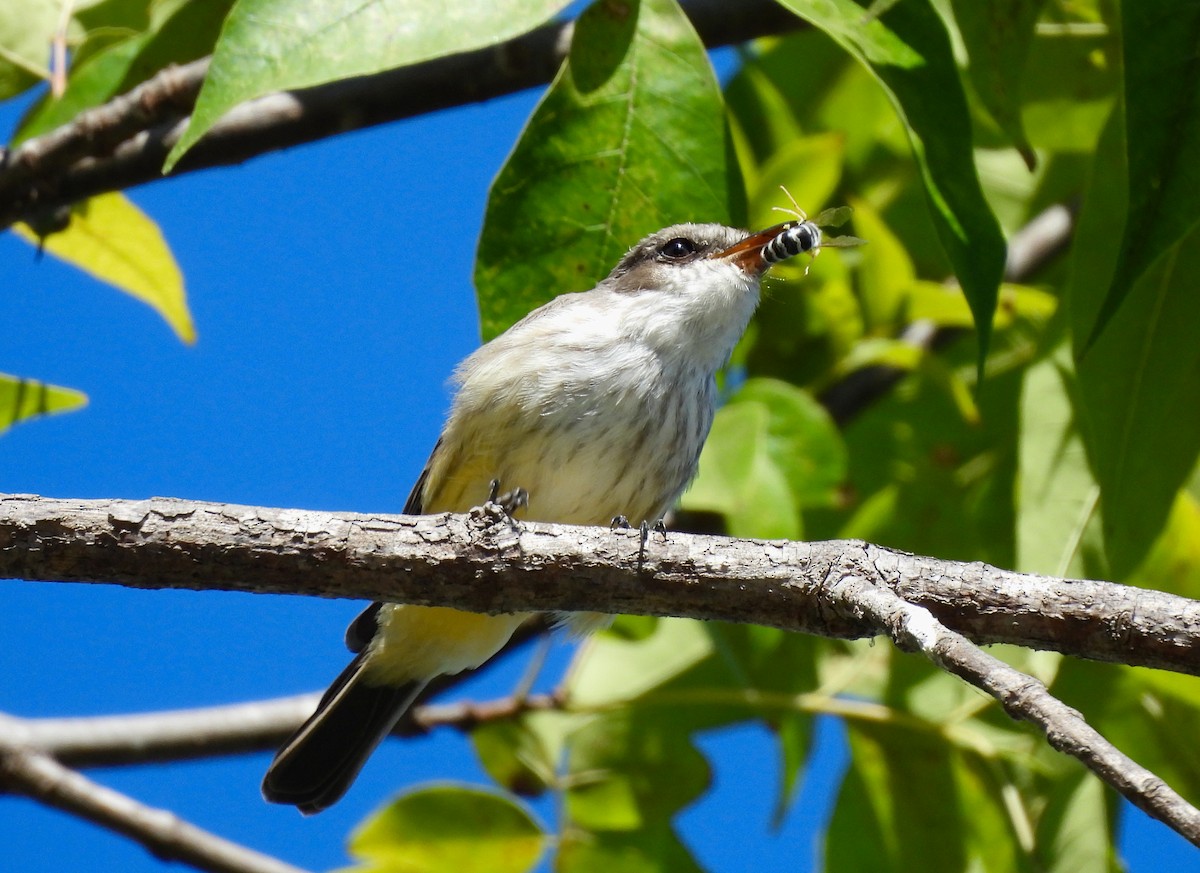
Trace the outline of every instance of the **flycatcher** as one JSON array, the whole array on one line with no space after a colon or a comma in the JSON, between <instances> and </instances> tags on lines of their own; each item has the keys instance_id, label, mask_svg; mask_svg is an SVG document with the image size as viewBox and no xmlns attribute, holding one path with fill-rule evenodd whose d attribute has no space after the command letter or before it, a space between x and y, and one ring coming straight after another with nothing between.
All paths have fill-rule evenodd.
<instances>
[{"instance_id":1,"label":"flycatcher","mask_svg":"<svg viewBox=\"0 0 1200 873\"><path fill-rule=\"evenodd\" d=\"M456 370L457 393L442 433L404 508L406 514L464 512L489 500L497 481L503 491L523 490L527 502L516 513L531 521L604 526L620 515L633 524L657 524L693 478L716 406L715 372L726 362L758 305L760 278L773 263L803 251L817 252L822 240L817 224L800 219L752 234L717 224L678 224L644 238L593 290L563 295L534 311L468 357ZM484 615L437 607L375 603L348 627L345 643L356 656L326 692L316 711L280 749L263 778L263 797L313 814L333 804L344 794L377 744L388 734L425 684L435 677L477 667L501 649L528 614ZM587 631L602 623L595 614L578 614L565 620L576 631Z\"/></svg>"}]
</instances>

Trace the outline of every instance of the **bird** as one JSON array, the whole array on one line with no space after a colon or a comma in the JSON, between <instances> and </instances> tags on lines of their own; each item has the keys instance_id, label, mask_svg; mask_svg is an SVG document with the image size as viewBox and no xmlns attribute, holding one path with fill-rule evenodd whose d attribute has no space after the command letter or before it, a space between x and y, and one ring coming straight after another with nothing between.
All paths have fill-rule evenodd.
<instances>
[{"instance_id":1,"label":"bird","mask_svg":"<svg viewBox=\"0 0 1200 873\"><path fill-rule=\"evenodd\" d=\"M677 224L646 236L591 290L564 294L536 309L466 358L455 371L456 392L441 434L403 509L406 515L466 511L498 498L518 520L605 526L618 519L642 526L658 525L693 478L718 403L715 375L728 360L757 307L763 274L781 259L796 231L794 220L753 233L719 224ZM440 607L373 603L346 630L346 645L355 656L320 700L315 712L278 750L262 781L263 798L312 814L331 806L345 794L372 752L432 678L477 668L500 650L531 613L484 615ZM584 633L603 625L608 617L574 612L562 620L572 631Z\"/></svg>"}]
</instances>

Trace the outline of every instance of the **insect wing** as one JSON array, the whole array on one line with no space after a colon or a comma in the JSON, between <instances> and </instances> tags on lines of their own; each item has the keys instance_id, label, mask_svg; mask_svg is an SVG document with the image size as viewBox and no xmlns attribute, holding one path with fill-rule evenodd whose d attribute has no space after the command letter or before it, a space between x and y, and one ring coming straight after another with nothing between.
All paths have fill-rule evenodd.
<instances>
[{"instance_id":1,"label":"insect wing","mask_svg":"<svg viewBox=\"0 0 1200 873\"><path fill-rule=\"evenodd\" d=\"M814 223L822 227L837 227L845 223L850 217L853 211L852 207L846 206L830 207L822 211L810 220Z\"/></svg>"},{"instance_id":2,"label":"insect wing","mask_svg":"<svg viewBox=\"0 0 1200 873\"><path fill-rule=\"evenodd\" d=\"M821 247L853 247L867 244L867 241L860 238L848 235L843 235L834 237L822 236Z\"/></svg>"}]
</instances>

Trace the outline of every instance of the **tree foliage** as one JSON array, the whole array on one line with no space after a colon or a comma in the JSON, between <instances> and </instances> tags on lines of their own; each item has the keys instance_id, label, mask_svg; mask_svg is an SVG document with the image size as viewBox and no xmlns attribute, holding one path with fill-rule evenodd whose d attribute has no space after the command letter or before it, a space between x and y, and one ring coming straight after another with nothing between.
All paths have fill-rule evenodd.
<instances>
[{"instance_id":1,"label":"tree foliage","mask_svg":"<svg viewBox=\"0 0 1200 873\"><path fill-rule=\"evenodd\" d=\"M724 400L684 509L690 519L714 513L733 535L805 539L855 537L914 552L1056 575L1104 578L1200 597L1200 486L1195 471L1200 438L1200 294L1200 114L1196 113L1198 6L1177 0L972 2L785 0L803 26L739 48L734 71L719 82L696 33L674 0L596 0L579 15L569 53L491 189L475 272L485 339L556 293L588 288L640 235L679 220L768 225L788 203L780 185L809 213L846 202L855 208L852 231L870 245L776 268L756 320L724 376ZM928 869L1115 871L1113 797L1080 768L950 675L888 647L801 637L765 628L626 617L582 647L561 689L566 706L479 725L472 739L492 788L413 788L350 838L362 869L528 869L545 850L562 871L699 869L672 822L708 789L711 773L696 741L712 729L750 722L766 725L779 747L778 819L790 814L822 714L844 718L852 755L823 844L828 869ZM174 64L213 52L211 71L168 167L240 100L461 52L524 32L557 12L564 3L491 2L485 15L444 17L441 3L325 3L102 0L76 3L64 32L48 1L11 0L0 15L0 98L63 74L61 93L41 96L13 140L41 135ZM1004 657L1040 678L1122 748L1195 802L1200 800L1200 769L1177 745L1200 728L1194 680L1013 649ZM192 336L181 278L151 221L115 192L78 205L44 248L155 306L184 340ZM0 423L80 405L76 392L0 376ZM1004 281L1005 242L1049 209L1078 220L1062 256L1030 259L1013 247ZM537 822L519 798L548 793L559 797L557 821ZM69 71L45 67L56 33L72 48ZM46 216L30 214L24 234L34 241Z\"/></svg>"}]
</instances>

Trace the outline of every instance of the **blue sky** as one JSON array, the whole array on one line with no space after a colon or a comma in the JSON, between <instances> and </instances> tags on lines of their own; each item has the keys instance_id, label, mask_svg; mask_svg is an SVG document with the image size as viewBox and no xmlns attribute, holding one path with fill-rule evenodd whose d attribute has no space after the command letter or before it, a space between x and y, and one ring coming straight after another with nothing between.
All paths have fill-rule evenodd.
<instances>
[{"instance_id":1,"label":"blue sky","mask_svg":"<svg viewBox=\"0 0 1200 873\"><path fill-rule=\"evenodd\" d=\"M346 136L225 169L190 175L133 191L131 197L160 223L183 269L199 334L195 347L183 347L150 309L48 258L35 261L31 248L10 234L0 234L2 371L78 388L91 396L86 410L15 427L0 445L0 490L69 497L163 496L314 509L398 512L436 437L449 397L446 381L455 363L479 344L471 268L489 185L537 98L529 93ZM0 649L0 710L24 716L103 714L226 703L316 690L346 662L340 633L359 605L311 598L183 592L140 592L109 586L35 584L0 582L4 645ZM257 790L268 754L189 763L96 771L93 778L232 839L315 870L343 865L345 834L399 785L435 779L485 781L466 740L444 731L429 739L385 744L342 804L312 819L260 801ZM766 732L750 726L708 736L700 743L714 763L716 789L680 820L681 830L710 870L811 869L820 827L845 754L834 723L826 723L822 747L795 812L777 835L767 831L779 765ZM0 868L25 871L91 870L158 871L164 866L132 843L23 800L0 796ZM1124 845L1132 873L1194 862L1194 852L1170 832L1133 812ZM518 662L466 685L461 694L484 699L505 694L522 668ZM0 130L7 136L16 117L12 107L0 107ZM569 651L559 645L550 667L564 663Z\"/></svg>"}]
</instances>

